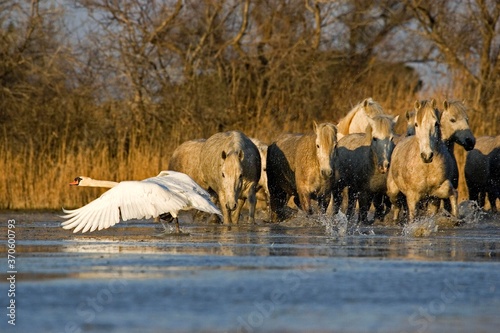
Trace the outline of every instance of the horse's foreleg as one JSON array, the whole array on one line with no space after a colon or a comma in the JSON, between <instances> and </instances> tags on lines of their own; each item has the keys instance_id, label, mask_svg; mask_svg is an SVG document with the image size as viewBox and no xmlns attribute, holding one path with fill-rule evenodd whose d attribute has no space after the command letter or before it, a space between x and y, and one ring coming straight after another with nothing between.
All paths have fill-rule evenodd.
<instances>
[{"instance_id":1,"label":"horse's foreleg","mask_svg":"<svg viewBox=\"0 0 500 333\"><path fill-rule=\"evenodd\" d=\"M385 193L383 196L383 201L385 206L384 217L389 213L392 207L392 203L389 198Z\"/></svg>"},{"instance_id":2,"label":"horse's foreleg","mask_svg":"<svg viewBox=\"0 0 500 333\"><path fill-rule=\"evenodd\" d=\"M437 189L433 191L432 196L434 196L438 198L445 199L449 198L450 199L451 209L451 214L456 217L458 216L457 205L458 194L457 191L449 180L447 180L441 184Z\"/></svg>"},{"instance_id":3,"label":"horse's foreleg","mask_svg":"<svg viewBox=\"0 0 500 333\"><path fill-rule=\"evenodd\" d=\"M498 180L490 179L489 182L488 197L490 204L491 211L495 213L497 212L497 207L496 205L497 199L500 199L500 181Z\"/></svg>"},{"instance_id":4,"label":"horse's foreleg","mask_svg":"<svg viewBox=\"0 0 500 333\"><path fill-rule=\"evenodd\" d=\"M420 198L416 195L412 193L408 193L406 197L406 200L408 208L408 222L410 223L414 221L416 213L416 207L418 202Z\"/></svg>"},{"instance_id":5,"label":"horse's foreleg","mask_svg":"<svg viewBox=\"0 0 500 333\"><path fill-rule=\"evenodd\" d=\"M326 213L331 200L331 194L330 192L326 192L328 193L318 196L317 202L318 200L318 205L320 209L320 213L323 214L325 214Z\"/></svg>"},{"instance_id":6,"label":"horse's foreleg","mask_svg":"<svg viewBox=\"0 0 500 333\"><path fill-rule=\"evenodd\" d=\"M249 191L247 199L248 199L249 205L249 211L248 222L252 224L256 223L255 222L255 213L257 201L256 192L255 186L252 186Z\"/></svg>"},{"instance_id":7,"label":"horse's foreleg","mask_svg":"<svg viewBox=\"0 0 500 333\"><path fill-rule=\"evenodd\" d=\"M399 188L398 187L394 181L393 177L389 169L389 172L387 180L387 192L386 192L390 202L393 208L393 222L396 224L399 218L399 214L401 209L401 201L399 200L400 194Z\"/></svg>"},{"instance_id":8,"label":"horse's foreleg","mask_svg":"<svg viewBox=\"0 0 500 333\"><path fill-rule=\"evenodd\" d=\"M231 213L231 217L232 223L236 223L236 225L239 221L239 219L242 208L244 205L246 201L246 198L239 198L238 200L236 209Z\"/></svg>"},{"instance_id":9,"label":"horse's foreleg","mask_svg":"<svg viewBox=\"0 0 500 333\"><path fill-rule=\"evenodd\" d=\"M310 193L306 192L299 192L299 199L301 207L308 215L312 214L311 200Z\"/></svg>"},{"instance_id":10,"label":"horse's foreleg","mask_svg":"<svg viewBox=\"0 0 500 333\"><path fill-rule=\"evenodd\" d=\"M429 214L429 216L434 216L438 211L441 201L441 199L437 198L430 198L426 201L427 207L427 211Z\"/></svg>"},{"instance_id":11,"label":"horse's foreleg","mask_svg":"<svg viewBox=\"0 0 500 333\"><path fill-rule=\"evenodd\" d=\"M449 199L447 198L448 199L443 199L443 208L449 212L451 212L451 203Z\"/></svg>"},{"instance_id":12,"label":"horse's foreleg","mask_svg":"<svg viewBox=\"0 0 500 333\"><path fill-rule=\"evenodd\" d=\"M270 219L274 222L278 221L282 221L286 219L285 207L287 203L287 192L277 185L270 182L269 191Z\"/></svg>"},{"instance_id":13,"label":"horse's foreleg","mask_svg":"<svg viewBox=\"0 0 500 333\"><path fill-rule=\"evenodd\" d=\"M358 192L357 194L355 191L348 187L348 203L346 212L346 216L350 219L352 218L354 214L354 210L358 196Z\"/></svg>"},{"instance_id":14,"label":"horse's foreleg","mask_svg":"<svg viewBox=\"0 0 500 333\"><path fill-rule=\"evenodd\" d=\"M486 199L486 193L483 191L479 191L478 194L477 200L479 207L483 208L485 207Z\"/></svg>"},{"instance_id":15,"label":"horse's foreleg","mask_svg":"<svg viewBox=\"0 0 500 333\"><path fill-rule=\"evenodd\" d=\"M227 203L226 199L224 195L220 195L219 197L220 207L223 214L223 224L231 224L232 219L231 218L231 210L227 207Z\"/></svg>"},{"instance_id":16,"label":"horse's foreleg","mask_svg":"<svg viewBox=\"0 0 500 333\"><path fill-rule=\"evenodd\" d=\"M374 220L383 220L385 215L384 202L384 197L386 196L381 193L376 193L373 197L372 201L375 211L374 216Z\"/></svg>"},{"instance_id":17,"label":"horse's foreleg","mask_svg":"<svg viewBox=\"0 0 500 333\"><path fill-rule=\"evenodd\" d=\"M358 197L359 207L359 212L358 221L364 224L368 224L368 218L367 220L368 211L370 207L372 199L372 195L370 193L366 192L362 192Z\"/></svg>"},{"instance_id":18,"label":"horse's foreleg","mask_svg":"<svg viewBox=\"0 0 500 333\"><path fill-rule=\"evenodd\" d=\"M334 187L333 192L332 190L333 204L333 210L334 214L337 214L339 211L342 204L343 197L342 194L342 189L338 187Z\"/></svg>"}]
</instances>

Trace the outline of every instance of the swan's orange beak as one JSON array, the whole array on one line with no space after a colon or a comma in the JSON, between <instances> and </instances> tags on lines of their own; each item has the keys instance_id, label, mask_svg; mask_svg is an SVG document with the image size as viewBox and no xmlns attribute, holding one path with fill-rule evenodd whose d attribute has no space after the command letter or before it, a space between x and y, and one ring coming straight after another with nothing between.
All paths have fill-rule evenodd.
<instances>
[{"instance_id":1,"label":"swan's orange beak","mask_svg":"<svg viewBox=\"0 0 500 333\"><path fill-rule=\"evenodd\" d=\"M70 186L74 185L78 185L79 183L79 182L76 178L74 181L69 183Z\"/></svg>"}]
</instances>

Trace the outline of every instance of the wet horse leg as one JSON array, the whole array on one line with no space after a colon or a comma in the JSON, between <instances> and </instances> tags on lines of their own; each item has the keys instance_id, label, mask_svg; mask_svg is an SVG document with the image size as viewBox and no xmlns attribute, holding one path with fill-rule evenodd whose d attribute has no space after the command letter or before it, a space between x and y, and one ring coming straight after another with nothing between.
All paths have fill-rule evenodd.
<instances>
[{"instance_id":1,"label":"wet horse leg","mask_svg":"<svg viewBox=\"0 0 500 333\"><path fill-rule=\"evenodd\" d=\"M317 200L320 211L321 214L325 214L327 211L329 204L330 204L331 194L332 193L328 192L326 194L318 196Z\"/></svg>"},{"instance_id":2,"label":"wet horse leg","mask_svg":"<svg viewBox=\"0 0 500 333\"><path fill-rule=\"evenodd\" d=\"M450 213L455 217L458 217L457 204L458 193L457 191L453 186L449 180L447 180L441 184L437 189L433 191L432 196L443 199L448 198L450 199L451 211Z\"/></svg>"},{"instance_id":3,"label":"wet horse leg","mask_svg":"<svg viewBox=\"0 0 500 333\"><path fill-rule=\"evenodd\" d=\"M251 187L247 196L247 197L249 204L249 211L248 222L252 224L256 223L255 222L255 211L257 202L256 191L255 186L251 186Z\"/></svg>"},{"instance_id":4,"label":"wet horse leg","mask_svg":"<svg viewBox=\"0 0 500 333\"><path fill-rule=\"evenodd\" d=\"M482 191L478 193L477 200L479 207L484 208L486 201L486 192ZM472 198L471 200L473 200Z\"/></svg>"},{"instance_id":5,"label":"wet horse leg","mask_svg":"<svg viewBox=\"0 0 500 333\"><path fill-rule=\"evenodd\" d=\"M312 212L311 201L311 197L310 193L301 191L298 194L301 208L309 215L310 215L314 212Z\"/></svg>"},{"instance_id":6,"label":"wet horse leg","mask_svg":"<svg viewBox=\"0 0 500 333\"><path fill-rule=\"evenodd\" d=\"M387 180L387 195L392 205L393 208L394 206L393 213L393 223L397 223L399 220L399 216L402 204L402 202L400 198L402 194L399 189L394 180L390 171Z\"/></svg>"},{"instance_id":7,"label":"wet horse leg","mask_svg":"<svg viewBox=\"0 0 500 333\"><path fill-rule=\"evenodd\" d=\"M223 224L231 224L232 222L232 218L231 214L232 214L231 210L227 207L225 195L221 194L219 196L220 207L223 214Z\"/></svg>"},{"instance_id":8,"label":"wet horse leg","mask_svg":"<svg viewBox=\"0 0 500 333\"><path fill-rule=\"evenodd\" d=\"M426 203L427 203L427 211L429 214L429 216L434 216L438 211L441 201L441 199L437 198L429 198Z\"/></svg>"},{"instance_id":9,"label":"wet horse leg","mask_svg":"<svg viewBox=\"0 0 500 333\"><path fill-rule=\"evenodd\" d=\"M332 193L333 201L333 210L334 214L337 214L339 211L342 204L343 197L342 194L342 190L344 189L339 186L335 186L333 189Z\"/></svg>"},{"instance_id":10,"label":"wet horse leg","mask_svg":"<svg viewBox=\"0 0 500 333\"><path fill-rule=\"evenodd\" d=\"M366 191L361 193L360 193L358 197L359 207L359 211L358 220L359 222L364 224L368 224L368 218L367 220L368 211L370 207L372 200L372 195Z\"/></svg>"},{"instance_id":11,"label":"wet horse leg","mask_svg":"<svg viewBox=\"0 0 500 333\"><path fill-rule=\"evenodd\" d=\"M379 220L383 220L384 218L391 206L387 196L381 193L376 193L373 197L373 198L372 202L375 209L374 220L374 221ZM386 204L389 203L389 205Z\"/></svg>"},{"instance_id":12,"label":"wet horse leg","mask_svg":"<svg viewBox=\"0 0 500 333\"><path fill-rule=\"evenodd\" d=\"M408 208L408 223L410 223L414 221L416 215L416 211L417 203L419 202L420 198L416 193L411 192L406 195L406 201Z\"/></svg>"},{"instance_id":13,"label":"wet horse leg","mask_svg":"<svg viewBox=\"0 0 500 333\"><path fill-rule=\"evenodd\" d=\"M239 198L238 201L236 209L231 213L231 214L232 223L238 223L239 221L239 219L242 208L244 205L246 201L246 198Z\"/></svg>"},{"instance_id":14,"label":"wet horse leg","mask_svg":"<svg viewBox=\"0 0 500 333\"><path fill-rule=\"evenodd\" d=\"M358 199L358 193L353 190L353 189L348 187L348 203L346 213L347 218L349 219L353 218L353 215L357 199Z\"/></svg>"},{"instance_id":15,"label":"wet horse leg","mask_svg":"<svg viewBox=\"0 0 500 333\"><path fill-rule=\"evenodd\" d=\"M490 179L488 183L488 199L490 203L491 211L495 213L497 212L497 208L496 205L497 199L500 199L500 180L494 179Z\"/></svg>"},{"instance_id":16,"label":"wet horse leg","mask_svg":"<svg viewBox=\"0 0 500 333\"><path fill-rule=\"evenodd\" d=\"M268 178L269 191L270 199L269 197L270 212L271 212L270 216L270 220L274 222L286 220L286 214L285 209L287 202L288 196L286 191L279 185L277 181L272 178Z\"/></svg>"}]
</instances>

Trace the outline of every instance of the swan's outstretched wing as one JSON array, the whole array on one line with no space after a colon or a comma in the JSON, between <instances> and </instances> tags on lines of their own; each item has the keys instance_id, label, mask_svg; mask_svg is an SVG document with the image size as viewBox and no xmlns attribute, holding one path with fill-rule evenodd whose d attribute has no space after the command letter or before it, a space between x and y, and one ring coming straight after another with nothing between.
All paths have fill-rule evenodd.
<instances>
[{"instance_id":1,"label":"swan's outstretched wing","mask_svg":"<svg viewBox=\"0 0 500 333\"><path fill-rule=\"evenodd\" d=\"M125 221L131 219L153 218L165 213L171 213L175 214L180 210L185 209L191 204L184 197L153 182L135 181L125 181L112 188L95 200L84 206L78 209L72 210L63 210L67 215L64 217L69 219L61 224L65 230L74 228L75 233L81 230L83 232L105 229L110 227L120 222L120 218Z\"/></svg>"},{"instance_id":2,"label":"swan's outstretched wing","mask_svg":"<svg viewBox=\"0 0 500 333\"><path fill-rule=\"evenodd\" d=\"M146 182L152 182L166 187L180 195L190 202L190 206L185 209L197 209L208 213L222 215L217 206L211 201L209 193L206 191L190 177L186 174L174 171L162 171L158 176L149 178L144 180Z\"/></svg>"}]
</instances>

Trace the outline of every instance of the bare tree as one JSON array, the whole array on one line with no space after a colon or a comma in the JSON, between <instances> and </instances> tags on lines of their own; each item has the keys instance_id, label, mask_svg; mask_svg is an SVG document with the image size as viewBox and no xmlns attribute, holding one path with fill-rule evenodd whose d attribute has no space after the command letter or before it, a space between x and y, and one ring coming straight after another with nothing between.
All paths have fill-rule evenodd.
<instances>
[{"instance_id":1,"label":"bare tree","mask_svg":"<svg viewBox=\"0 0 500 333\"><path fill-rule=\"evenodd\" d=\"M431 42L436 51L428 54L431 59L448 66L457 77L464 78L472 88L473 94L473 103L484 113L490 110L494 110L500 101L500 97L498 93L500 86L500 41L498 37L500 33L500 4L494 0L472 0L457 2L441 0L436 1L418 0L407 2L420 25L417 32L424 38Z\"/></svg>"}]
</instances>

